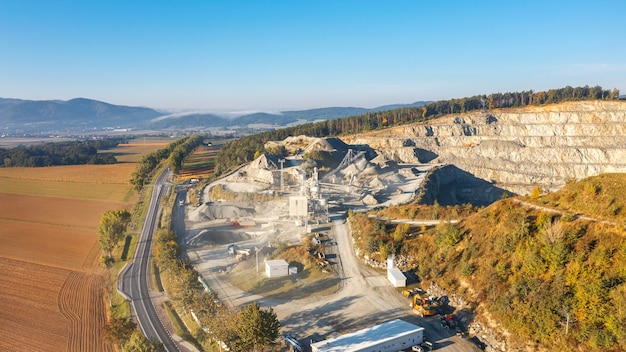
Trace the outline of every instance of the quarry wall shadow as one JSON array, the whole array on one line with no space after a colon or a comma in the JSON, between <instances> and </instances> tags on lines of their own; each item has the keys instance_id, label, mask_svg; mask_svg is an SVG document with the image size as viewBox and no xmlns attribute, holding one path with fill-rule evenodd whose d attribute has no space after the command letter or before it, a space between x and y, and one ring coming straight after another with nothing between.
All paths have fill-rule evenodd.
<instances>
[{"instance_id":1,"label":"quarry wall shadow","mask_svg":"<svg viewBox=\"0 0 626 352\"><path fill-rule=\"evenodd\" d=\"M441 205L471 204L475 206L486 206L502 198L504 194L511 194L510 192L496 186L492 183L476 177L470 173L459 168L453 165L447 165L437 168L431 171L424 182L424 191L418 203L421 204L432 205L436 202Z\"/></svg>"}]
</instances>

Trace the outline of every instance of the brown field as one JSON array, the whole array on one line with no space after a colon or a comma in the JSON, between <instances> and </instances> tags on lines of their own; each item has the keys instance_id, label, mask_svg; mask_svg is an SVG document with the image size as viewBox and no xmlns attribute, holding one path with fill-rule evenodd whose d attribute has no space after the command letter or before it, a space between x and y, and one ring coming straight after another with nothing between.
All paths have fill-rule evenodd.
<instances>
[{"instance_id":1,"label":"brown field","mask_svg":"<svg viewBox=\"0 0 626 352\"><path fill-rule=\"evenodd\" d=\"M0 329L0 350L8 351L115 351L112 345L104 343L101 334L106 317L102 286L102 279L92 274L86 274L53 267L12 260L0 257Z\"/></svg>"},{"instance_id":2,"label":"brown field","mask_svg":"<svg viewBox=\"0 0 626 352\"><path fill-rule=\"evenodd\" d=\"M0 238L2 242L0 249L0 257L15 259L72 270L92 270L98 262L97 245L95 238L95 231L82 228L63 227L58 225L42 224L37 224L20 221L9 221L0 219ZM96 255L91 252L95 247Z\"/></svg>"},{"instance_id":3,"label":"brown field","mask_svg":"<svg viewBox=\"0 0 626 352\"><path fill-rule=\"evenodd\" d=\"M105 201L97 201L86 199L78 199L51 197L45 197L5 193L0 195L0 219L4 219L41 224L46 224L55 225L72 228L85 228L91 231L95 231L98 225L103 212L110 209L120 209L128 205L121 202Z\"/></svg>"},{"instance_id":4,"label":"brown field","mask_svg":"<svg viewBox=\"0 0 626 352\"><path fill-rule=\"evenodd\" d=\"M69 141L74 139L66 138L48 138L44 137L40 138L16 138L11 137L7 138L0 138L0 148L12 148L23 145L33 145L61 141Z\"/></svg>"},{"instance_id":5,"label":"brown field","mask_svg":"<svg viewBox=\"0 0 626 352\"><path fill-rule=\"evenodd\" d=\"M24 167L10 168L0 168L0 178L23 180L37 180L73 183L100 184L115 184L128 185L128 179L120 178L133 172L135 168L134 164L119 163L108 165L80 165L56 166L37 168L28 168Z\"/></svg>"},{"instance_id":6,"label":"brown field","mask_svg":"<svg viewBox=\"0 0 626 352\"><path fill-rule=\"evenodd\" d=\"M40 168L0 168L0 193L7 193L56 197L112 201L124 202L129 190L129 175L135 170L135 164L125 163L109 165L85 165L59 166Z\"/></svg>"},{"instance_id":7,"label":"brown field","mask_svg":"<svg viewBox=\"0 0 626 352\"><path fill-rule=\"evenodd\" d=\"M120 144L114 152L114 156L115 156L119 163L134 163L138 161L144 155L161 148L174 141L173 139L160 139L158 140L148 140L146 143L138 141L132 143L124 144Z\"/></svg>"},{"instance_id":8,"label":"brown field","mask_svg":"<svg viewBox=\"0 0 626 352\"><path fill-rule=\"evenodd\" d=\"M102 213L107 210L132 207L135 196L131 197L129 178L135 167L134 162L144 154L165 146L159 143L128 145L110 151L122 162L114 165L90 165L35 168L0 168L0 351L114 351L113 346L103 341L102 328L106 320L106 306L104 298L104 281L99 264L100 255L97 240L97 228Z\"/></svg>"}]
</instances>

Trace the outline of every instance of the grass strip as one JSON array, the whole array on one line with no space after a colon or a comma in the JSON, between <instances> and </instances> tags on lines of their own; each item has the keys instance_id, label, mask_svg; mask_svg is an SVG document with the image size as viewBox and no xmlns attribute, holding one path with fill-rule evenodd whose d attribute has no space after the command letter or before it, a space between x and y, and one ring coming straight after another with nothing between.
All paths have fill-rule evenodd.
<instances>
[{"instance_id":1,"label":"grass strip","mask_svg":"<svg viewBox=\"0 0 626 352\"><path fill-rule=\"evenodd\" d=\"M175 310L171 305L169 301L164 302L165 309L175 330L177 335L178 335L186 341L190 342L192 344L201 351L204 350L200 344L195 338L189 331L181 318Z\"/></svg>"}]
</instances>

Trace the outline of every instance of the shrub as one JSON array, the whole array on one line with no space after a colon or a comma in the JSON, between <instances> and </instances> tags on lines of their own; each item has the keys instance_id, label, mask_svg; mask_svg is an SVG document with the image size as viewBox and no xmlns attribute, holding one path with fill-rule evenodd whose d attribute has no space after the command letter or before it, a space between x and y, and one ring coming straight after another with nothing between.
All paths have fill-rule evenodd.
<instances>
[{"instance_id":1,"label":"shrub","mask_svg":"<svg viewBox=\"0 0 626 352\"><path fill-rule=\"evenodd\" d=\"M542 192L542 190L541 188L537 186L538 187L533 188L530 195L530 199L537 199L541 196Z\"/></svg>"},{"instance_id":2,"label":"shrub","mask_svg":"<svg viewBox=\"0 0 626 352\"><path fill-rule=\"evenodd\" d=\"M446 249L451 247L458 243L461 239L461 234L459 228L453 225L449 222L440 222L437 226L437 233L435 238L435 242L438 248L442 249Z\"/></svg>"},{"instance_id":3,"label":"shrub","mask_svg":"<svg viewBox=\"0 0 626 352\"><path fill-rule=\"evenodd\" d=\"M473 274L474 273L476 269L474 265L471 263L467 261L463 261L460 265L459 269L462 276L469 276Z\"/></svg>"}]
</instances>

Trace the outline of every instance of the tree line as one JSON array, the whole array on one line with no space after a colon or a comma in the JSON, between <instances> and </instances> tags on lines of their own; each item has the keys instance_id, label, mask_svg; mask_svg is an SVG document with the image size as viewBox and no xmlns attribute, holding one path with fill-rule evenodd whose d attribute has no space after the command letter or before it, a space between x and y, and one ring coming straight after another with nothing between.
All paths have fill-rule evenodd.
<instances>
[{"instance_id":1,"label":"tree line","mask_svg":"<svg viewBox=\"0 0 626 352\"><path fill-rule=\"evenodd\" d=\"M196 332L199 341L208 347L212 342L220 341L226 344L233 351L257 351L273 345L279 335L280 323L271 308L263 309L255 302L238 310L226 307L219 302L216 295L203 285L199 279L200 275L188 261L180 258L182 250L176 240L176 235L170 230L160 229L154 234L154 263L168 292L171 301L177 310L186 314L193 315L202 329ZM164 351L161 343L148 340L136 329L136 324L128 317L111 316L104 329L105 338L112 343L122 346L124 351ZM106 268L110 268L114 261L111 252L124 237L130 220L130 213L125 210L109 210L103 214L98 229L98 240L102 252L101 263Z\"/></svg>"},{"instance_id":2,"label":"tree line","mask_svg":"<svg viewBox=\"0 0 626 352\"><path fill-rule=\"evenodd\" d=\"M619 98L619 89L606 90L599 86L567 87L536 92L530 91L499 93L439 101L416 107L404 107L392 110L376 112L370 112L360 115L337 119L299 125L251 135L225 143L220 151L216 160L215 171L216 176L223 174L244 163L254 160L255 156L266 152L264 146L267 141L275 140L282 140L290 136L305 135L313 137L325 137L376 130L411 123L422 122L448 114L463 113L488 109L521 107L525 106L551 104L569 101L592 100L615 100Z\"/></svg>"},{"instance_id":3,"label":"tree line","mask_svg":"<svg viewBox=\"0 0 626 352\"><path fill-rule=\"evenodd\" d=\"M116 147L123 140L117 139L101 139L97 140L89 140L58 142L50 142L42 144L26 146L19 146L15 148L8 149L0 148L0 167L39 167L63 165L104 164L113 164L117 162L116 158L111 154L100 154L97 150L104 150Z\"/></svg>"},{"instance_id":4,"label":"tree line","mask_svg":"<svg viewBox=\"0 0 626 352\"><path fill-rule=\"evenodd\" d=\"M194 135L176 140L166 146L144 156L138 161L134 172L132 173L130 181L136 191L140 191L146 183L150 181L153 173L162 161L167 160L169 166L174 173L178 173L182 166L184 159L197 147L202 144L206 136L203 134L194 134Z\"/></svg>"},{"instance_id":5,"label":"tree line","mask_svg":"<svg viewBox=\"0 0 626 352\"><path fill-rule=\"evenodd\" d=\"M176 240L176 235L171 231L162 229L157 231L154 238L154 262L158 268L164 285L167 286L169 296L177 310L195 316L198 323L203 329L197 332L199 341L204 344L208 344L212 341L220 341L224 343L233 351L257 351L273 345L279 335L280 323L272 308L263 309L255 302L240 309L229 308L220 303L216 294L209 290L199 279L200 275L188 261L180 258L181 249Z\"/></svg>"},{"instance_id":6,"label":"tree line","mask_svg":"<svg viewBox=\"0 0 626 352\"><path fill-rule=\"evenodd\" d=\"M193 152L196 148L202 144L206 136L202 134L195 134L185 139L183 143L176 145L170 153L167 160L169 166L173 173L178 174L182 167L184 161L187 156Z\"/></svg>"}]
</instances>

